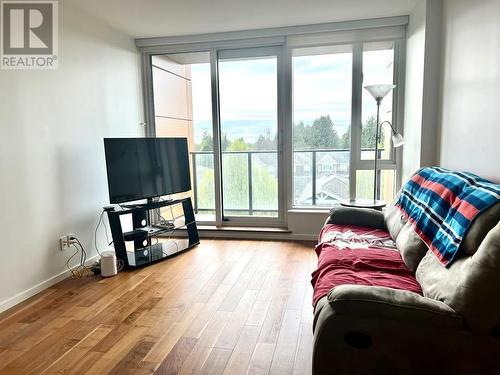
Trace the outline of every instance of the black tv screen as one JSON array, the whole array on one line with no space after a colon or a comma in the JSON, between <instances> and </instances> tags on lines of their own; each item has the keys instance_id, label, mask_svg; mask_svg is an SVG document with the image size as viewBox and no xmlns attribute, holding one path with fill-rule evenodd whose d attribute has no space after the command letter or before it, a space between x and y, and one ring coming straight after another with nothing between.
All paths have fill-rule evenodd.
<instances>
[{"instance_id":1,"label":"black tv screen","mask_svg":"<svg viewBox=\"0 0 500 375\"><path fill-rule=\"evenodd\" d=\"M188 149L186 138L104 138L110 203L119 203L138 200L187 191L191 189Z\"/></svg>"}]
</instances>

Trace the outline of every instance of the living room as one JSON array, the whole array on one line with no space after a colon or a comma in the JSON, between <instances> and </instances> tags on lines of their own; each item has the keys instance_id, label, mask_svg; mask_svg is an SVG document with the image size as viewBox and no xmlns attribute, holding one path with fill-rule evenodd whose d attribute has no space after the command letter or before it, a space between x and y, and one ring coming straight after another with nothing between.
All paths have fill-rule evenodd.
<instances>
[{"instance_id":1,"label":"living room","mask_svg":"<svg viewBox=\"0 0 500 375\"><path fill-rule=\"evenodd\" d=\"M500 351L500 267L499 190L500 130L494 112L500 101L500 1L435 0L189 1L73 0L21 2L5 0L1 2L0 113L0 183L2 240L0 302L0 373L277 373L312 374L345 373L496 372L500 366L491 362ZM362 271L347 254L366 255ZM456 211L464 213L459 221L452 221ZM452 355L456 362L437 360Z\"/></svg>"}]
</instances>

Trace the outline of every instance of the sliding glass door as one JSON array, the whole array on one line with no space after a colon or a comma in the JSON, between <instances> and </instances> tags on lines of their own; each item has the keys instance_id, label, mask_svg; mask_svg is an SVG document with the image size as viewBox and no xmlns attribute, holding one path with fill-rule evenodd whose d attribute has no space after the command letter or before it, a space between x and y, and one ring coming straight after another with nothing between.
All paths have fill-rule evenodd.
<instances>
[{"instance_id":1,"label":"sliding glass door","mask_svg":"<svg viewBox=\"0 0 500 375\"><path fill-rule=\"evenodd\" d=\"M278 51L273 48L257 48L253 49L219 51L218 58L220 131L221 168L223 219L234 223L245 222L260 223L280 220L280 194L278 133Z\"/></svg>"}]
</instances>

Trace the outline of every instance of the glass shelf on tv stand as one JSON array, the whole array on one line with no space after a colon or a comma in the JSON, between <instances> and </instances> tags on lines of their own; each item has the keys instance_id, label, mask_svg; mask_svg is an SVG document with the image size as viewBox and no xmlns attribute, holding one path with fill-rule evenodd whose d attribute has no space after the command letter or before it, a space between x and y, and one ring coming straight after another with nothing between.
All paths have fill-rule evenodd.
<instances>
[{"instance_id":1,"label":"glass shelf on tv stand","mask_svg":"<svg viewBox=\"0 0 500 375\"><path fill-rule=\"evenodd\" d=\"M186 229L187 225L192 223L185 223L185 220L182 218L177 218L171 222L170 221L170 225L156 224L145 226L138 229L145 232L147 237L155 237L160 236L166 233L171 233L175 231L175 230ZM125 237L132 232L125 232L123 237Z\"/></svg>"},{"instance_id":2,"label":"glass shelf on tv stand","mask_svg":"<svg viewBox=\"0 0 500 375\"><path fill-rule=\"evenodd\" d=\"M189 238L181 239L168 239L168 241L160 242L134 250L127 251L127 257L130 266L138 266L145 265L158 260L172 256L189 248Z\"/></svg>"},{"instance_id":3,"label":"glass shelf on tv stand","mask_svg":"<svg viewBox=\"0 0 500 375\"><path fill-rule=\"evenodd\" d=\"M185 223L184 218L176 218L171 224L173 225L152 225L141 228L146 233L149 238L149 242L153 239L158 239L157 243L145 246L141 248L127 248L127 256L129 265L134 266L144 265L173 255L187 249L189 246L189 238L166 238L162 239L162 235L168 234L172 234L177 230L185 229L191 223ZM134 240L125 242L133 244Z\"/></svg>"}]
</instances>

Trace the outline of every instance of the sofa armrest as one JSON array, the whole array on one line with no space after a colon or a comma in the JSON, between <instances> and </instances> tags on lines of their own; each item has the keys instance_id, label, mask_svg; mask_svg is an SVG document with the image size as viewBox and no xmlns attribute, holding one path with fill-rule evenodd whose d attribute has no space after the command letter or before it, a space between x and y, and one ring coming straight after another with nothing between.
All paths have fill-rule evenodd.
<instances>
[{"instance_id":1,"label":"sofa armrest","mask_svg":"<svg viewBox=\"0 0 500 375\"><path fill-rule=\"evenodd\" d=\"M442 302L421 296L415 293L391 288L355 285L341 285L332 289L328 295L327 300L335 314L339 316L346 316L372 318L404 322L408 324L417 325L434 326L447 329L458 329L463 328L463 320L452 308Z\"/></svg>"},{"instance_id":2,"label":"sofa armrest","mask_svg":"<svg viewBox=\"0 0 500 375\"><path fill-rule=\"evenodd\" d=\"M386 229L383 212L377 210L366 208L340 207L336 207L330 210L329 218L327 220L325 224L352 225L360 226L378 229Z\"/></svg>"},{"instance_id":3,"label":"sofa armrest","mask_svg":"<svg viewBox=\"0 0 500 375\"><path fill-rule=\"evenodd\" d=\"M312 374L317 375L329 375L333 372L338 375L355 373L364 374L420 374L428 372L453 373L487 374L498 372L498 355L500 348L500 340L494 336L473 334L465 329L459 316L445 304L405 291L379 287L343 285L333 289L330 294L320 299L315 306ZM453 358L453 361L443 361L443 358Z\"/></svg>"}]
</instances>

